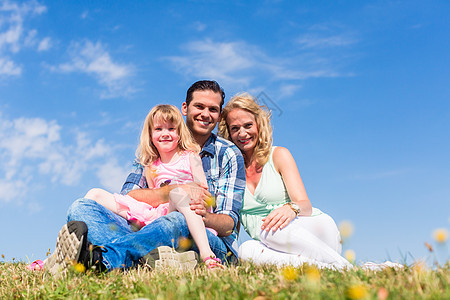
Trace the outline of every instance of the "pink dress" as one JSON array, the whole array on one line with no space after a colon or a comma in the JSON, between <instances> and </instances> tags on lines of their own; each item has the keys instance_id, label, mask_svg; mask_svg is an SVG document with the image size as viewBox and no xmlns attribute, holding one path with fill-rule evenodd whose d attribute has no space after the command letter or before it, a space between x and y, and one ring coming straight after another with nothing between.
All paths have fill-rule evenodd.
<instances>
[{"instance_id":1,"label":"pink dress","mask_svg":"<svg viewBox=\"0 0 450 300\"><path fill-rule=\"evenodd\" d=\"M180 153L179 159L171 163L162 163L159 157L150 167L151 178L145 178L148 180L152 180L153 186L156 188L170 184L181 184L191 182L193 182L193 177L189 158L191 151L185 151ZM123 195L115 193L114 197L120 211L127 211L126 216L128 220L142 227L149 224L161 216L168 215L169 203L160 204L159 206L155 207L143 202L138 201L128 195Z\"/></svg>"},{"instance_id":2,"label":"pink dress","mask_svg":"<svg viewBox=\"0 0 450 300\"><path fill-rule=\"evenodd\" d=\"M183 184L195 181L191 170L190 155L194 153L191 151L185 151L180 153L179 159L171 163L162 163L160 159L156 160L150 167L151 179L147 178L147 180L152 180L153 186L156 188L171 184ZM115 200L119 207L119 210L123 210L127 211L126 218L133 223L141 227L149 224L158 218L167 215L169 211L169 203L160 204L159 206L155 207L143 202L138 201L128 195L123 195L115 193L114 196ZM216 235L218 234L214 229L207 228Z\"/></svg>"}]
</instances>

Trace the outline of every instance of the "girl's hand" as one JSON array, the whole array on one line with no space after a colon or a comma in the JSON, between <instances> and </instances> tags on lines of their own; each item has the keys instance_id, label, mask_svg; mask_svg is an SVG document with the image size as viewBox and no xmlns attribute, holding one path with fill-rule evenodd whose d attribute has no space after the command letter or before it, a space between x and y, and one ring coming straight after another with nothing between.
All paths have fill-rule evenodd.
<instances>
[{"instance_id":1,"label":"girl's hand","mask_svg":"<svg viewBox=\"0 0 450 300\"><path fill-rule=\"evenodd\" d=\"M289 207L289 206L285 205L283 206L278 208L272 211L269 215L262 219L263 223L261 227L261 229L267 231L267 232L271 230L274 232L278 229L282 229L288 225L296 216L295 212Z\"/></svg>"}]
</instances>

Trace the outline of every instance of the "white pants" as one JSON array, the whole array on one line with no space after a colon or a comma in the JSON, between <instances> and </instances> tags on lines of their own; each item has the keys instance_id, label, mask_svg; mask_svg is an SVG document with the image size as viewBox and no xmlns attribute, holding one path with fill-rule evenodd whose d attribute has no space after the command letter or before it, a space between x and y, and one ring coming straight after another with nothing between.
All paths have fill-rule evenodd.
<instances>
[{"instance_id":1,"label":"white pants","mask_svg":"<svg viewBox=\"0 0 450 300\"><path fill-rule=\"evenodd\" d=\"M341 240L339 232L335 223L331 217L324 213L316 216L308 217L301 216L296 218L287 226L274 232L261 231L260 236L261 242L257 241L251 239L242 227L239 239L240 244L239 249L239 258L243 260L250 260L257 264L263 264L290 265L298 266L304 263L314 264L319 267L327 267L337 269L341 269L347 267L351 269L352 265L340 255L341 249Z\"/></svg>"}]
</instances>

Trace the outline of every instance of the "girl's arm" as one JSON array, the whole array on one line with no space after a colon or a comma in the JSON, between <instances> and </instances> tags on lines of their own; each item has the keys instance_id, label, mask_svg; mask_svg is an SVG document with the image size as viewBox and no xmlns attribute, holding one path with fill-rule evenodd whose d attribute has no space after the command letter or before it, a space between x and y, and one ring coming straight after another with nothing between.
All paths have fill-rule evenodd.
<instances>
[{"instance_id":1,"label":"girl's arm","mask_svg":"<svg viewBox=\"0 0 450 300\"><path fill-rule=\"evenodd\" d=\"M291 201L300 207L300 216L310 216L312 212L312 207L304 186L294 159L288 149L282 147L278 147L274 149L273 158L275 168L281 175ZM263 221L262 229L275 231L279 228L283 228L289 224L296 216L293 210L289 206L285 205L272 211Z\"/></svg>"},{"instance_id":2,"label":"girl's arm","mask_svg":"<svg viewBox=\"0 0 450 300\"><path fill-rule=\"evenodd\" d=\"M198 184L203 187L208 188L207 184L207 180L203 169L201 158L197 154L193 153L189 154L189 158L191 167L191 171L193 175L194 182Z\"/></svg>"}]
</instances>

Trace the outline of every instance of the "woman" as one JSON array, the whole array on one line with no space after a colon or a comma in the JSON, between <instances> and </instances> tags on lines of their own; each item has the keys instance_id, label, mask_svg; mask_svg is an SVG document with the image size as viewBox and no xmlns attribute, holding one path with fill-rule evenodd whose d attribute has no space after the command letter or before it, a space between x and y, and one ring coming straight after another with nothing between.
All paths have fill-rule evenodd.
<instances>
[{"instance_id":1,"label":"woman","mask_svg":"<svg viewBox=\"0 0 450 300\"><path fill-rule=\"evenodd\" d=\"M270 115L268 111L259 106L249 94L241 94L232 98L223 109L221 122L219 124L219 135L234 142L241 151L244 157L246 170L246 188L243 207L241 213L241 222L246 231L254 240L249 239L240 245L239 250L240 259L251 260L256 263L294 264L299 265L305 262L323 266L342 268L352 266L339 254L341 250L340 235L335 223L331 217L317 209L312 207L307 195L294 159L287 148L272 146L272 130L269 119Z\"/></svg>"}]
</instances>

